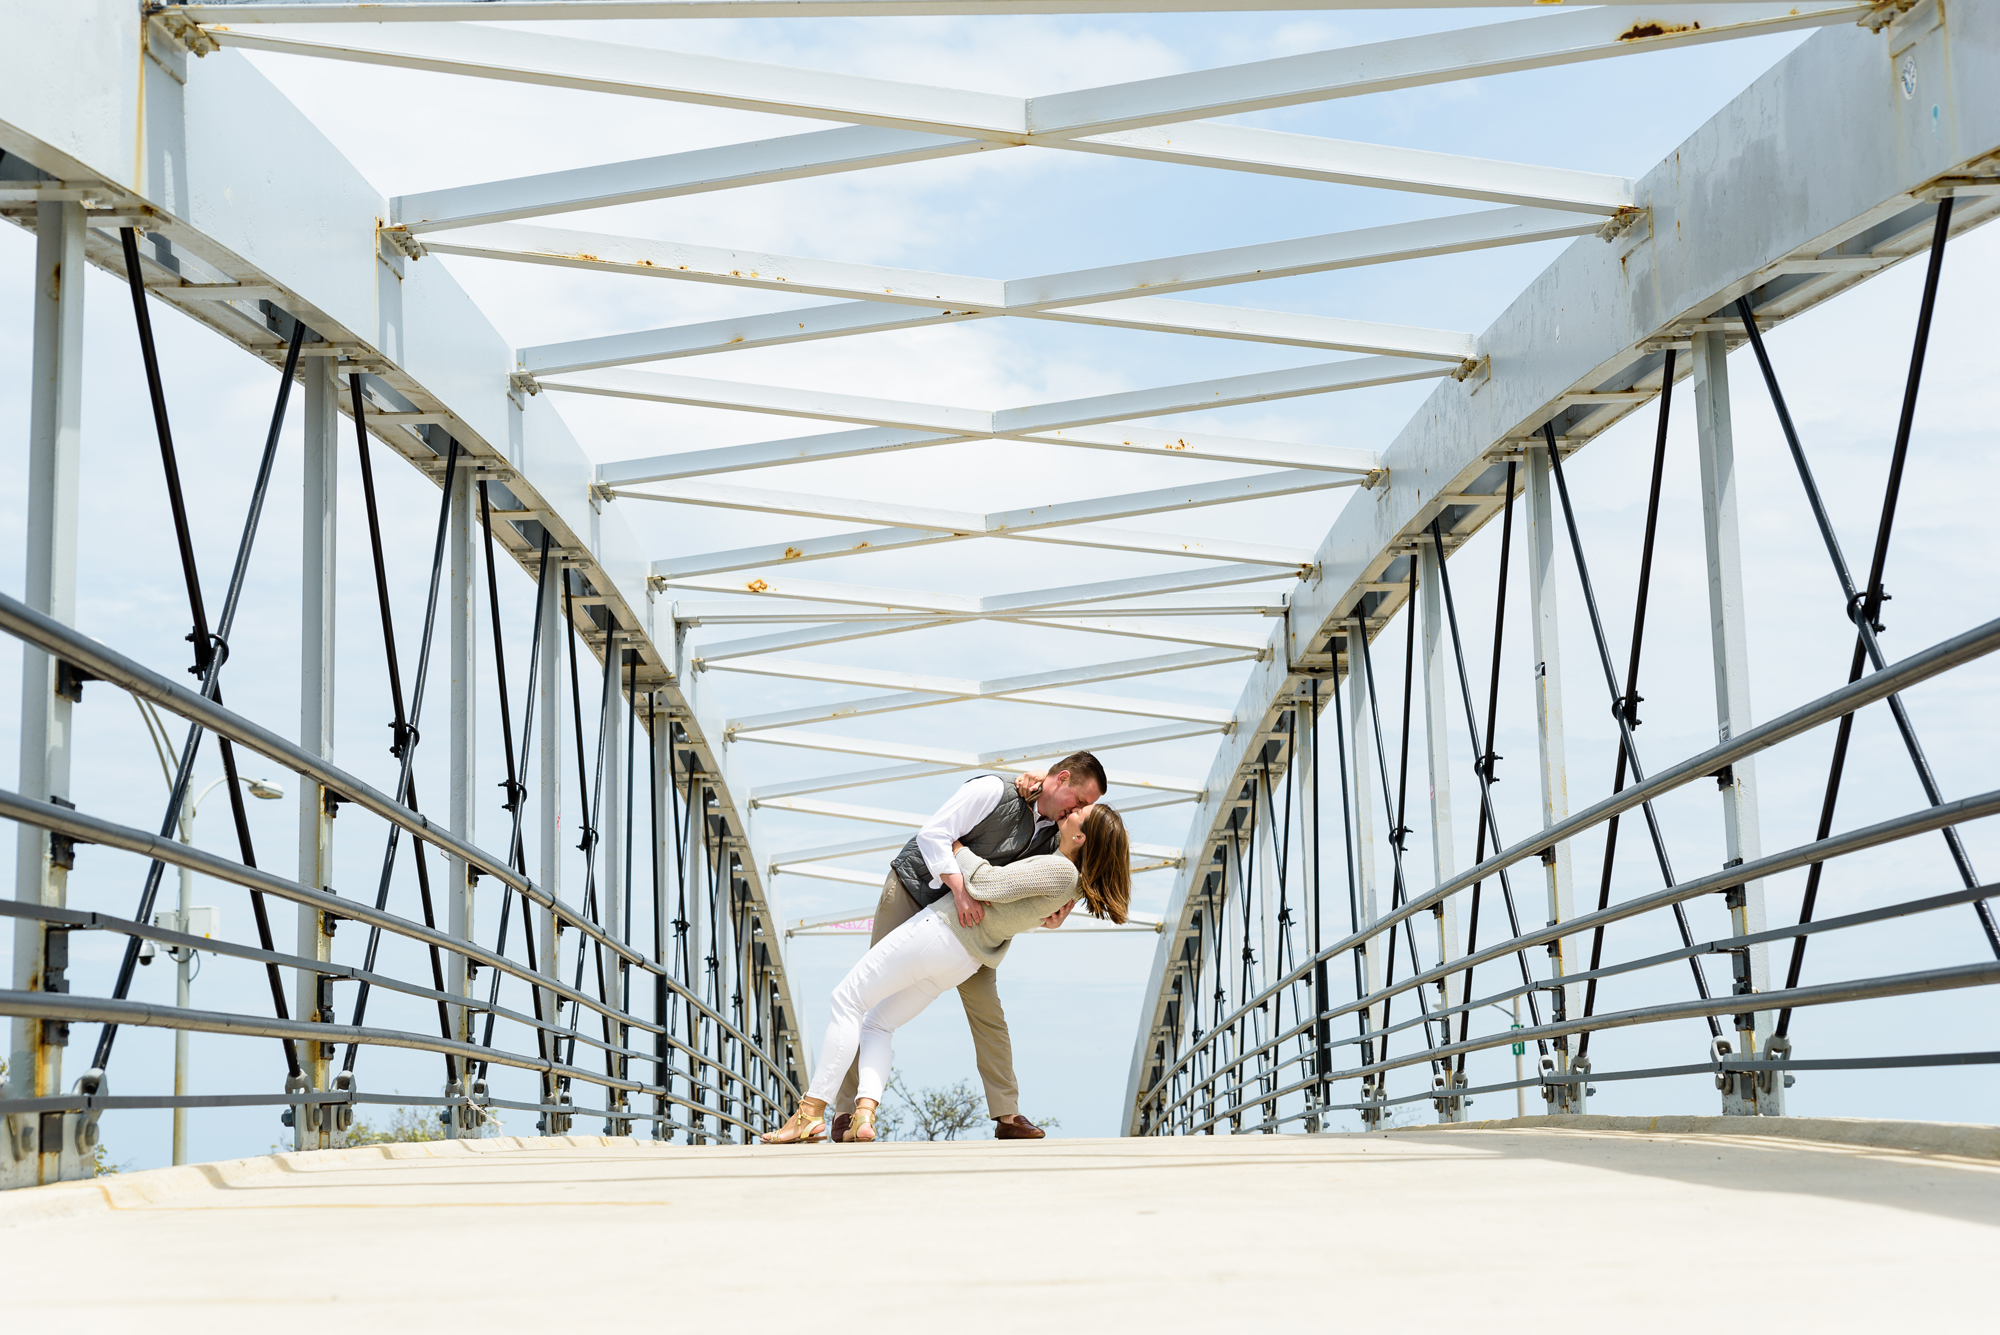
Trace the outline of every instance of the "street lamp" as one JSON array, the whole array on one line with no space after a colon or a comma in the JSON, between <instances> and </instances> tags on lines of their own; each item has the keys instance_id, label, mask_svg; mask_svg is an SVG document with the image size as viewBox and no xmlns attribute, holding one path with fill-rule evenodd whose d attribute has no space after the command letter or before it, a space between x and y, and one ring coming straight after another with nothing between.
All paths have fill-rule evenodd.
<instances>
[{"instance_id":1,"label":"street lamp","mask_svg":"<svg viewBox=\"0 0 2000 1335\"><path fill-rule=\"evenodd\" d=\"M179 868L180 890L178 911L157 913L153 925L193 935L195 911L192 901L193 872L185 866ZM173 947L169 952L176 963L176 1004L185 1010L190 1003L192 948ZM189 1058L188 1033L184 1028L175 1030L174 1095L186 1095ZM210 783L180 814L180 842L191 847L193 825L201 802L216 788L227 781L226 776ZM186 1163L186 1108L177 1106L173 1109L172 1162L177 1166ZM272 780L237 776L252 796L264 800L279 800L285 795L282 785ZM219 931L219 916L212 907L203 910L206 936ZM141 963L149 963L154 953L148 941L140 954Z\"/></svg>"}]
</instances>

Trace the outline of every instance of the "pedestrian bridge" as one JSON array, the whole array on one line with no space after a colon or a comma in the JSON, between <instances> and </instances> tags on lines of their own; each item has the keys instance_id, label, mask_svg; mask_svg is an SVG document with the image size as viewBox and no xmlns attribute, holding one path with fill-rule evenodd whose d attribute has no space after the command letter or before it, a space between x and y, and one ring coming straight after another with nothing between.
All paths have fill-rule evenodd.
<instances>
[{"instance_id":1,"label":"pedestrian bridge","mask_svg":"<svg viewBox=\"0 0 2000 1335\"><path fill-rule=\"evenodd\" d=\"M1868 1071L1875 1106L1922 1114L1927 1081L1991 1065L2000 932L1988 902L1999 799L1992 491L1990 265L1959 258L2000 210L2000 6L1984 0L1646 0L1411 18L1403 0L1269 0L1380 25L1366 41L1269 33L1256 0L498 0L494 3L75 0L9 9L16 58L0 83L0 193L28 357L22 579L0 593L0 631L20 646L19 776L0 806L17 839L0 1175L26 1302L96 1303L171 1323L220 1306L548 1322L591 1311L739 1320L803 1280L913 1321L1350 1316L1403 1327L1489 1305L1519 1327L1814 1318L1826 1326L1950 1313L1989 1260L1994 1197L1989 1135L1793 1122L1793 1083ZM852 930L892 851L969 772L1021 773L1085 747L1105 756L1151 937L1081 937L1080 950L1151 948L1128 968L1135 1027L1110 1039L1109 1140L767 1153L747 1144L794 1108L813 1063L798 936ZM999 34L1022 16L1099 15L1222 66L1161 72L1134 46L1064 91L995 61L966 85L934 70L760 64L747 25L974 17ZM1375 100L1459 84L1548 133L1548 165L1477 155L1470 115L1427 148L1329 137ZM236 1108L308 1155L86 1182L113 1126L175 1127ZM920 177L957 202L990 188L1018 250L953 249L956 213L890 228ZM350 1150L356 1114L395 1103L441 1119L453 1146ZM1583 169L1596 127L1667 125L1624 175ZM1604 1088L1638 1107L1701 1106L1740 1127L1588 1121ZM623 162L606 134L644 114L675 130ZM707 245L693 218L731 218L759 248ZM1472 1125L1475 1101L1557 1121ZM963 403L921 370L974 365ZM1722 51L1770 55L1713 88ZM1033 351L1038 379L1006 380L1007 349ZM802 255L761 249L780 220Z\"/></svg>"},{"instance_id":2,"label":"pedestrian bridge","mask_svg":"<svg viewBox=\"0 0 2000 1335\"><path fill-rule=\"evenodd\" d=\"M707 1329L773 1321L888 1330L1248 1330L1315 1324L1402 1331L1434 1318L1501 1333L1544 1330L1554 1311L1618 1332L1684 1331L1697 1308L1779 1310L1787 1327L1817 1331L1985 1329L1992 1251L2000 1229L2000 1134L1990 1128L1789 1118L1780 1126L1717 1118L1634 1119L1584 1116L1349 1135L693 1148L598 1136L441 1142L274 1156L142 1173L0 1197L0 1232L14 1273L38 1277L15 1296L16 1319L40 1328L251 1330L288 1322L388 1330L530 1331L631 1320Z\"/></svg>"}]
</instances>

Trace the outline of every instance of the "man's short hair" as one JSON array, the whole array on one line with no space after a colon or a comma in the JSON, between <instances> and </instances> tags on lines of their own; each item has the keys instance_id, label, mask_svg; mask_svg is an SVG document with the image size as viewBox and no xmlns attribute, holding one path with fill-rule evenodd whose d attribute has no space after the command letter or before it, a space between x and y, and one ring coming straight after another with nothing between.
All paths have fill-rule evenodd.
<instances>
[{"instance_id":1,"label":"man's short hair","mask_svg":"<svg viewBox=\"0 0 2000 1335\"><path fill-rule=\"evenodd\" d=\"M1069 756L1051 768L1050 773L1069 772L1072 785L1086 778L1096 783L1101 795L1108 793L1108 781L1102 763L1090 752L1082 751Z\"/></svg>"}]
</instances>

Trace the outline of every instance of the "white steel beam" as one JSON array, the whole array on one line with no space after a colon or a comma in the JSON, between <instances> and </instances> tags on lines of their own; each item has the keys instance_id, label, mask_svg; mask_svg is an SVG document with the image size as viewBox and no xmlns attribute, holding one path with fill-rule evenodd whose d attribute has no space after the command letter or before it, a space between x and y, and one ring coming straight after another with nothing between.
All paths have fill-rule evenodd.
<instances>
[{"instance_id":1,"label":"white steel beam","mask_svg":"<svg viewBox=\"0 0 2000 1335\"><path fill-rule=\"evenodd\" d=\"M791 579L761 577L747 582L717 577L676 577L661 570L656 562L653 579L666 587L732 594L748 592L777 599L854 604L894 611L939 612L965 614L1018 614L1188 590L1206 589L1275 579L1269 568L1232 564L1203 567L1171 573L981 598L962 595Z\"/></svg>"},{"instance_id":2,"label":"white steel beam","mask_svg":"<svg viewBox=\"0 0 2000 1335\"><path fill-rule=\"evenodd\" d=\"M927 693L961 699L1003 697L1020 693L1205 667L1256 657L1257 651L1204 648L1134 659L1063 668L986 680L977 680L790 659L748 658L705 665L708 669L879 688L894 691ZM741 724L732 724L731 731L740 731Z\"/></svg>"},{"instance_id":3,"label":"white steel beam","mask_svg":"<svg viewBox=\"0 0 2000 1335\"><path fill-rule=\"evenodd\" d=\"M498 22L730 18L784 18L1038 14L1112 14L1429 9L1518 7L1522 0L406 0L388 5L378 0L258 0L254 3L190 4L180 8L196 23L263 24ZM1647 0L1597 0L1603 5L1637 7Z\"/></svg>"},{"instance_id":4,"label":"white steel beam","mask_svg":"<svg viewBox=\"0 0 2000 1335\"><path fill-rule=\"evenodd\" d=\"M79 201L43 201L36 208L25 520L24 599L30 607L66 624L75 624L84 342L86 212ZM69 802L72 771L72 698L61 692L57 658L24 643L22 653L18 788L34 797ZM62 1116L9 1119L10 1140L23 1129L0 1162L0 1187L32 1186L89 1175L88 1157L80 1153L71 1135L80 1119ZM8 1064L16 1097L51 1097L63 1093L63 1043L54 1022L17 1017L9 1025ZM25 906L62 907L66 904L67 870L46 830L17 826L15 898ZM12 926L13 986L23 991L45 990L53 980L45 976L46 925L29 917ZM38 1128L53 1130L55 1143L48 1143Z\"/></svg>"},{"instance_id":5,"label":"white steel beam","mask_svg":"<svg viewBox=\"0 0 2000 1335\"><path fill-rule=\"evenodd\" d=\"M921 85L481 25L414 25L343 31L338 37L216 25L202 31L219 46L780 115L1017 141L1025 134L1025 102L1017 97Z\"/></svg>"},{"instance_id":6,"label":"white steel beam","mask_svg":"<svg viewBox=\"0 0 2000 1335\"><path fill-rule=\"evenodd\" d=\"M391 221L412 234L619 205L947 157L1006 146L991 140L947 136L862 125L844 127L621 162L537 174L401 196L391 200Z\"/></svg>"},{"instance_id":7,"label":"white steel beam","mask_svg":"<svg viewBox=\"0 0 2000 1335\"><path fill-rule=\"evenodd\" d=\"M1020 620L1027 616L1052 617L1134 618L1160 616L1229 616L1270 618L1282 616L1286 609L1283 597L1229 602L1194 594L1195 601L1149 600L1139 605L1113 606L1097 603L1084 608L1055 607L1025 613L965 611L938 614L938 619L951 621ZM673 620L682 627L784 624L880 619L883 613L841 609L804 602L794 604L753 599L729 600L676 601L671 606Z\"/></svg>"},{"instance_id":8,"label":"white steel beam","mask_svg":"<svg viewBox=\"0 0 2000 1335\"><path fill-rule=\"evenodd\" d=\"M596 470L598 484L612 487L866 455L957 441L976 437L891 428L867 428L856 430L631 459L600 465Z\"/></svg>"},{"instance_id":9,"label":"white steel beam","mask_svg":"<svg viewBox=\"0 0 2000 1335\"><path fill-rule=\"evenodd\" d=\"M1091 712L1198 722L1227 726L1234 721L1229 710L1207 705L1148 700L1053 688L991 697L1010 701ZM848 719L952 703L974 697L930 692L904 692L842 701L731 720L730 729L758 730Z\"/></svg>"},{"instance_id":10,"label":"white steel beam","mask_svg":"<svg viewBox=\"0 0 2000 1335\"><path fill-rule=\"evenodd\" d=\"M627 370L597 371L577 380L539 382L547 390L948 433L960 439L997 436L1041 438L1066 429L1116 422L1129 418L1175 414L1448 376L1455 368L1403 357L1353 357L1341 361L994 411L908 403L841 394Z\"/></svg>"},{"instance_id":11,"label":"white steel beam","mask_svg":"<svg viewBox=\"0 0 2000 1335\"><path fill-rule=\"evenodd\" d=\"M878 836L849 842L776 852L768 857L766 865L773 870L801 864L901 848L905 840L898 836Z\"/></svg>"},{"instance_id":12,"label":"white steel beam","mask_svg":"<svg viewBox=\"0 0 2000 1335\"><path fill-rule=\"evenodd\" d=\"M912 304L971 314L1014 314L1166 294L1585 235L1603 226L1595 215L1518 205L1069 272L999 280L511 223L492 224L429 235L419 243L425 252L831 297L880 304Z\"/></svg>"},{"instance_id":13,"label":"white steel beam","mask_svg":"<svg viewBox=\"0 0 2000 1335\"><path fill-rule=\"evenodd\" d=\"M656 568L671 566L675 577L708 575L787 564L984 538L1140 552L1208 560L1222 560L1296 569L1311 565L1312 553L1305 549L1219 539L1205 539L1078 524L1061 529L969 534L949 531L896 528L872 529L728 551L679 557L657 563Z\"/></svg>"},{"instance_id":14,"label":"white steel beam","mask_svg":"<svg viewBox=\"0 0 2000 1335\"><path fill-rule=\"evenodd\" d=\"M941 510L894 503L747 488L696 480L674 483L664 492L613 491L612 496L819 519L857 520L957 536L998 536L1252 500L1360 484L1360 478L1303 469L984 514ZM1125 534L1122 530L1093 530L1083 545L1162 551L1185 549L1188 540L1170 535ZM1264 544L1252 544L1259 561L1286 566L1310 564L1309 552L1284 552ZM840 535L851 549L868 538Z\"/></svg>"},{"instance_id":15,"label":"white steel beam","mask_svg":"<svg viewBox=\"0 0 2000 1335\"><path fill-rule=\"evenodd\" d=\"M1032 98L1027 104L1027 128L1037 138L1097 134L1250 112L1667 49L1854 21L1871 9L1867 4L1780 5L1669 5L1650 10L1641 24L1617 8L1579 11L1437 33Z\"/></svg>"},{"instance_id":16,"label":"white steel beam","mask_svg":"<svg viewBox=\"0 0 2000 1335\"><path fill-rule=\"evenodd\" d=\"M1062 147L1077 151L1458 198L1610 215L1632 204L1631 181L1612 175L1500 161L1456 154L1325 138L1230 123L1197 121L1063 141Z\"/></svg>"},{"instance_id":17,"label":"white steel beam","mask_svg":"<svg viewBox=\"0 0 2000 1335\"><path fill-rule=\"evenodd\" d=\"M1079 306L1012 310L964 309L943 310L888 302L856 301L526 347L516 353L521 372L537 377L698 356L1013 315L1033 319L1322 349L1465 362L1474 359L1472 339L1463 333L1291 312L1255 310L1164 298L1139 297Z\"/></svg>"},{"instance_id":18,"label":"white steel beam","mask_svg":"<svg viewBox=\"0 0 2000 1335\"><path fill-rule=\"evenodd\" d=\"M514 223L498 223L427 235L418 244L426 252L766 290L970 311L991 310L1005 305L1004 285L997 280L784 255Z\"/></svg>"},{"instance_id":19,"label":"white steel beam","mask_svg":"<svg viewBox=\"0 0 2000 1335\"><path fill-rule=\"evenodd\" d=\"M654 482L867 455L999 436L989 432L946 435L899 428L878 427L616 461L597 466L598 485L615 488ZM1117 423L1011 434L1005 438L1095 449L1286 468L1309 468L1367 477L1381 473L1381 459L1372 451L1348 447L1279 442Z\"/></svg>"}]
</instances>

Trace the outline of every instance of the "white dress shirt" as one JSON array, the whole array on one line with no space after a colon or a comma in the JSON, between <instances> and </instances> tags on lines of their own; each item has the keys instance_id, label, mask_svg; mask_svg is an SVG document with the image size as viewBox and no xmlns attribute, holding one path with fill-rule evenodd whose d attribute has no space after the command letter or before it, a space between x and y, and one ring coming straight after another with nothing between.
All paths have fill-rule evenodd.
<instances>
[{"instance_id":1,"label":"white dress shirt","mask_svg":"<svg viewBox=\"0 0 2000 1335\"><path fill-rule=\"evenodd\" d=\"M917 835L917 845L931 874L930 889L942 889L942 875L961 871L951 847L995 810L1004 794L1008 781L988 774L967 782L939 809ZM1043 817L1037 808L1032 835L1055 823Z\"/></svg>"}]
</instances>

